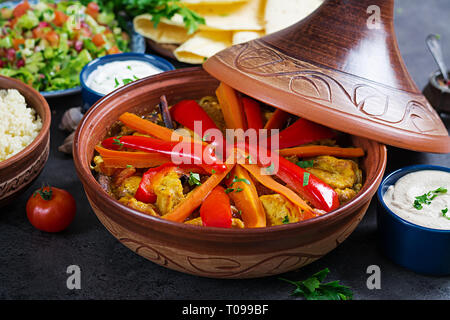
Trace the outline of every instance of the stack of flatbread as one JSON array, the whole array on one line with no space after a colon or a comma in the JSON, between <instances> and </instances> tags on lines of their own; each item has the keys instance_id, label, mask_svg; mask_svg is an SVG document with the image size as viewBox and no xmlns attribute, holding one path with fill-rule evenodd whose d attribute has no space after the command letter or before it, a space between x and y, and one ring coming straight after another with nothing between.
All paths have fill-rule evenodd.
<instances>
[{"instance_id":1,"label":"stack of flatbread","mask_svg":"<svg viewBox=\"0 0 450 320\"><path fill-rule=\"evenodd\" d=\"M321 4L324 0L181 0L184 4L204 18L206 23L200 26L194 34L188 34L181 16L176 15L171 19L162 19L155 29L151 15L146 14L135 17L133 22L136 31L156 44L170 48L177 60L192 64L200 64L216 53L232 45L248 41L278 31L295 23L307 16Z\"/></svg>"}]
</instances>

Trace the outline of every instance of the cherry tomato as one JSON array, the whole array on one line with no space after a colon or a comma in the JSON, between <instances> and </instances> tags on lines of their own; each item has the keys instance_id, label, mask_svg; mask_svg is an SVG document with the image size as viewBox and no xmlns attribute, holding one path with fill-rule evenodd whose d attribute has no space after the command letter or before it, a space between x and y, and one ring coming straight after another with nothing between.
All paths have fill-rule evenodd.
<instances>
[{"instance_id":1,"label":"cherry tomato","mask_svg":"<svg viewBox=\"0 0 450 320\"><path fill-rule=\"evenodd\" d=\"M61 11L55 11L55 17L53 21L53 23L57 26L61 27L68 19L68 16Z\"/></svg>"},{"instance_id":2,"label":"cherry tomato","mask_svg":"<svg viewBox=\"0 0 450 320\"><path fill-rule=\"evenodd\" d=\"M58 46L59 41L59 37L58 33L57 33L53 30L52 30L45 35L45 39L49 42L52 47Z\"/></svg>"},{"instance_id":3,"label":"cherry tomato","mask_svg":"<svg viewBox=\"0 0 450 320\"><path fill-rule=\"evenodd\" d=\"M29 8L30 10L30 6L27 0L24 1L16 6L13 11L13 15L15 18L19 18L20 17L26 13Z\"/></svg>"},{"instance_id":4,"label":"cherry tomato","mask_svg":"<svg viewBox=\"0 0 450 320\"><path fill-rule=\"evenodd\" d=\"M26 203L26 210L28 219L33 226L41 231L52 232L59 232L67 228L74 218L76 211L76 204L75 200L71 194L65 190L49 186L45 186L40 189L36 190Z\"/></svg>"},{"instance_id":5,"label":"cherry tomato","mask_svg":"<svg viewBox=\"0 0 450 320\"><path fill-rule=\"evenodd\" d=\"M99 7L97 3L95 2L91 2L87 5L86 12L88 14L96 20L99 13Z\"/></svg>"},{"instance_id":6,"label":"cherry tomato","mask_svg":"<svg viewBox=\"0 0 450 320\"><path fill-rule=\"evenodd\" d=\"M230 228L232 224L232 214L230 204L230 200L223 187L217 186L212 190L203 202L200 208L200 215L204 226L220 227L225 228Z\"/></svg>"},{"instance_id":7,"label":"cherry tomato","mask_svg":"<svg viewBox=\"0 0 450 320\"><path fill-rule=\"evenodd\" d=\"M105 44L106 42L103 35L101 34L97 34L93 36L92 41L97 47L99 47Z\"/></svg>"}]
</instances>

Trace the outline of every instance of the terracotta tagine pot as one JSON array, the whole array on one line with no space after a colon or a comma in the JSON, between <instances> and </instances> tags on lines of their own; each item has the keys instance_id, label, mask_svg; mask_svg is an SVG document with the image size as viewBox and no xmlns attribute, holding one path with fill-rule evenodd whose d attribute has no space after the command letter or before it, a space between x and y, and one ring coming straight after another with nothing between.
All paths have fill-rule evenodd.
<instances>
[{"instance_id":1,"label":"terracotta tagine pot","mask_svg":"<svg viewBox=\"0 0 450 320\"><path fill-rule=\"evenodd\" d=\"M252 41L234 46L220 52L206 61L203 66L208 73L240 91L268 104L344 132L354 134L398 147L417 151L443 153L450 153L450 138L444 125L436 112L417 87L408 73L398 48L393 25L394 0L327 0L307 18L283 30Z\"/></svg>"},{"instance_id":2,"label":"terracotta tagine pot","mask_svg":"<svg viewBox=\"0 0 450 320\"><path fill-rule=\"evenodd\" d=\"M407 72L398 50L393 28L393 0L328 0L308 17L289 28L253 41L228 48L206 61L203 67L175 70L140 80L118 89L98 102L87 112L76 132L73 152L76 169L95 214L112 235L133 251L149 260L168 268L195 275L218 278L252 278L280 274L303 266L320 258L335 248L351 234L363 217L383 177L387 159L385 143L414 150L446 153L450 151L449 136L439 117L419 91ZM315 218L292 224L253 229L227 229L197 226L173 222L147 215L123 205L108 195L96 181L90 169L95 145L107 136L109 130L123 112L148 113L159 101L160 95L165 94L170 105L184 99L198 99L205 95L213 94L219 83L223 81L240 91L268 104L352 135L353 144L364 149L366 155L361 161L365 182L356 197L336 210ZM379 9L378 29L368 29L368 6Z\"/></svg>"}]
</instances>

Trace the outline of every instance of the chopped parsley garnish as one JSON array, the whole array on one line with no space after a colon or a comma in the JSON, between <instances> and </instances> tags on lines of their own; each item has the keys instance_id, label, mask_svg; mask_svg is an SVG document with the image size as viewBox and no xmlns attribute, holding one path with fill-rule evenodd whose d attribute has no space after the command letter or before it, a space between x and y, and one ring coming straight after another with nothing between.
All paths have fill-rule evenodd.
<instances>
[{"instance_id":1,"label":"chopped parsley garnish","mask_svg":"<svg viewBox=\"0 0 450 320\"><path fill-rule=\"evenodd\" d=\"M273 175L275 167L274 163L271 163L270 166L265 168L266 173L271 175L272 173Z\"/></svg>"},{"instance_id":2,"label":"chopped parsley garnish","mask_svg":"<svg viewBox=\"0 0 450 320\"><path fill-rule=\"evenodd\" d=\"M133 75L133 77L135 80L139 80L139 78L135 75Z\"/></svg>"},{"instance_id":3,"label":"chopped parsley garnish","mask_svg":"<svg viewBox=\"0 0 450 320\"><path fill-rule=\"evenodd\" d=\"M282 221L283 224L289 224L290 222L289 217L287 214Z\"/></svg>"},{"instance_id":4,"label":"chopped parsley garnish","mask_svg":"<svg viewBox=\"0 0 450 320\"><path fill-rule=\"evenodd\" d=\"M199 185L201 185L200 179L200 175L197 173L190 172L190 173L189 177L188 182L190 186Z\"/></svg>"},{"instance_id":5,"label":"chopped parsley garnish","mask_svg":"<svg viewBox=\"0 0 450 320\"><path fill-rule=\"evenodd\" d=\"M120 138L123 136L118 136L114 138L113 139L113 143L111 144L116 145L117 145L121 147L123 146L123 144L120 140Z\"/></svg>"},{"instance_id":6,"label":"chopped parsley garnish","mask_svg":"<svg viewBox=\"0 0 450 320\"><path fill-rule=\"evenodd\" d=\"M303 186L307 186L309 184L309 180L310 174L311 173L305 172L303 176Z\"/></svg>"},{"instance_id":7,"label":"chopped parsley garnish","mask_svg":"<svg viewBox=\"0 0 450 320\"><path fill-rule=\"evenodd\" d=\"M313 165L314 161L312 160L307 160L303 161L299 161L295 164L298 166L302 168L308 168L313 167Z\"/></svg>"},{"instance_id":8,"label":"chopped parsley garnish","mask_svg":"<svg viewBox=\"0 0 450 320\"><path fill-rule=\"evenodd\" d=\"M134 166L130 165L127 165L126 168L132 168Z\"/></svg>"},{"instance_id":9,"label":"chopped parsley garnish","mask_svg":"<svg viewBox=\"0 0 450 320\"><path fill-rule=\"evenodd\" d=\"M130 67L128 64L127 69L131 70L131 65Z\"/></svg>"},{"instance_id":10,"label":"chopped parsley garnish","mask_svg":"<svg viewBox=\"0 0 450 320\"><path fill-rule=\"evenodd\" d=\"M128 84L129 83L133 82L133 80L129 78L125 78L122 80L124 85Z\"/></svg>"},{"instance_id":11,"label":"chopped parsley garnish","mask_svg":"<svg viewBox=\"0 0 450 320\"><path fill-rule=\"evenodd\" d=\"M117 78L114 78L115 84L115 88L119 86L120 84Z\"/></svg>"},{"instance_id":12,"label":"chopped parsley garnish","mask_svg":"<svg viewBox=\"0 0 450 320\"><path fill-rule=\"evenodd\" d=\"M424 204L429 205L433 199L437 197L439 194L443 194L447 193L447 189L440 187L440 188L428 192L422 195L415 197L416 200L414 202L412 206L418 210L422 209Z\"/></svg>"},{"instance_id":13,"label":"chopped parsley garnish","mask_svg":"<svg viewBox=\"0 0 450 320\"><path fill-rule=\"evenodd\" d=\"M227 194L234 191L234 188L228 188L226 189L225 190L226 195Z\"/></svg>"},{"instance_id":14,"label":"chopped parsley garnish","mask_svg":"<svg viewBox=\"0 0 450 320\"><path fill-rule=\"evenodd\" d=\"M210 134L205 134L202 139L202 141L206 142L209 138Z\"/></svg>"},{"instance_id":15,"label":"chopped parsley garnish","mask_svg":"<svg viewBox=\"0 0 450 320\"><path fill-rule=\"evenodd\" d=\"M251 184L249 180L244 178L239 178L236 176L235 176L230 185L230 188L234 183L239 182L243 182L249 185Z\"/></svg>"},{"instance_id":16,"label":"chopped parsley garnish","mask_svg":"<svg viewBox=\"0 0 450 320\"><path fill-rule=\"evenodd\" d=\"M443 215L443 217L448 218L446 219L450 220L450 218L448 215L447 217L448 208L444 208L446 209L442 209L441 211Z\"/></svg>"},{"instance_id":17,"label":"chopped parsley garnish","mask_svg":"<svg viewBox=\"0 0 450 320\"><path fill-rule=\"evenodd\" d=\"M212 174L215 174L217 172L213 169L211 170Z\"/></svg>"},{"instance_id":18,"label":"chopped parsley garnish","mask_svg":"<svg viewBox=\"0 0 450 320\"><path fill-rule=\"evenodd\" d=\"M235 192L239 192L243 191L243 189L238 187L238 188L235 189Z\"/></svg>"},{"instance_id":19,"label":"chopped parsley garnish","mask_svg":"<svg viewBox=\"0 0 450 320\"><path fill-rule=\"evenodd\" d=\"M307 279L303 281L293 281L281 278L279 279L292 284L297 287L292 293L292 295L297 296L301 296L309 300L351 300L353 297L353 293L349 287L339 284L339 280L326 283L322 283L330 271L327 267Z\"/></svg>"}]
</instances>

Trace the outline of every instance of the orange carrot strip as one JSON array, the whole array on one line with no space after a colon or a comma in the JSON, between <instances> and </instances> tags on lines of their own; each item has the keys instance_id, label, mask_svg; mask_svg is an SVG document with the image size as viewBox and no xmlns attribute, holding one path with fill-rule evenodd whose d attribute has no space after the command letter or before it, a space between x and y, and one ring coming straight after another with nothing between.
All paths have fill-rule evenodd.
<instances>
[{"instance_id":1,"label":"orange carrot strip","mask_svg":"<svg viewBox=\"0 0 450 320\"><path fill-rule=\"evenodd\" d=\"M272 178L268 175L262 175L260 172L261 168L256 165L240 164L252 174L255 179L268 188L284 196L289 200L299 207L303 210L312 213L313 209L301 198L293 191L277 182Z\"/></svg>"},{"instance_id":2,"label":"orange carrot strip","mask_svg":"<svg viewBox=\"0 0 450 320\"><path fill-rule=\"evenodd\" d=\"M246 130L246 123L244 111L241 103L236 91L234 89L222 82L221 82L219 86L216 91L216 95L222 111L227 128L234 129L238 129L240 128Z\"/></svg>"},{"instance_id":3,"label":"orange carrot strip","mask_svg":"<svg viewBox=\"0 0 450 320\"><path fill-rule=\"evenodd\" d=\"M264 227L266 226L266 216L264 208L260 200L255 186L247 171L239 165L236 165L234 169L231 171L230 178L226 180L227 186L232 191L227 194L234 202L236 207L241 211L241 215L245 225L245 227L251 228Z\"/></svg>"},{"instance_id":4,"label":"orange carrot strip","mask_svg":"<svg viewBox=\"0 0 450 320\"><path fill-rule=\"evenodd\" d=\"M304 146L282 149L278 151L281 156L290 156L294 155L302 157L310 157L322 155L327 155L347 158L360 157L364 156L364 150L360 148L346 148L325 146L314 145L310 146Z\"/></svg>"},{"instance_id":5,"label":"orange carrot strip","mask_svg":"<svg viewBox=\"0 0 450 320\"><path fill-rule=\"evenodd\" d=\"M125 168L129 166L132 166L136 168L145 168L156 167L166 163L170 162L170 159L165 158L161 157L155 157L152 154L151 157L147 159L132 159L110 158L103 158L103 162L105 167L120 168Z\"/></svg>"},{"instance_id":6,"label":"orange carrot strip","mask_svg":"<svg viewBox=\"0 0 450 320\"><path fill-rule=\"evenodd\" d=\"M107 149L100 146L95 146L95 150L102 156L104 163L105 167L111 167L124 168L130 165L136 168L145 168L158 166L165 163L170 162L170 157L164 156L158 153L139 152L119 151Z\"/></svg>"},{"instance_id":7,"label":"orange carrot strip","mask_svg":"<svg viewBox=\"0 0 450 320\"><path fill-rule=\"evenodd\" d=\"M272 116L271 117L267 122L263 128L269 130L274 129L281 129L287 120L290 114L280 109L276 109Z\"/></svg>"},{"instance_id":8,"label":"orange carrot strip","mask_svg":"<svg viewBox=\"0 0 450 320\"><path fill-rule=\"evenodd\" d=\"M202 204L203 200L207 197L211 190L215 188L226 176L230 172L234 165L227 165L227 169L223 172L212 174L207 180L190 192L184 200L170 212L161 217L171 221L182 222L197 208Z\"/></svg>"},{"instance_id":9,"label":"orange carrot strip","mask_svg":"<svg viewBox=\"0 0 450 320\"><path fill-rule=\"evenodd\" d=\"M118 119L128 127L141 133L147 134L165 141L173 141L172 138L173 137L179 140L182 136L170 129L159 125L148 120L142 118L134 114L128 112L124 112Z\"/></svg>"}]
</instances>

